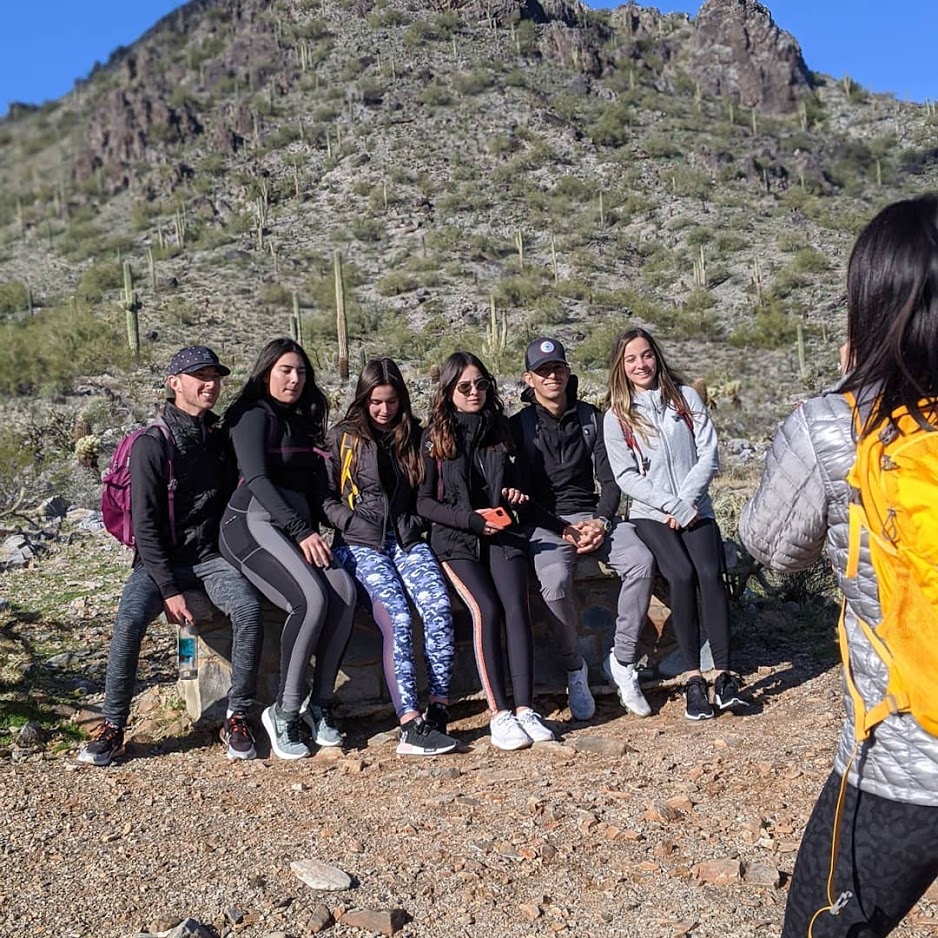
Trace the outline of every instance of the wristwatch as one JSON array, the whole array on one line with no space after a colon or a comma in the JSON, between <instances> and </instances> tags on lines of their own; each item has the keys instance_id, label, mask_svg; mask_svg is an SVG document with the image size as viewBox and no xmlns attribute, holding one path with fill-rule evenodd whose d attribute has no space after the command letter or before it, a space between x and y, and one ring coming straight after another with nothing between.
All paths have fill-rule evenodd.
<instances>
[{"instance_id":1,"label":"wristwatch","mask_svg":"<svg viewBox=\"0 0 938 938\"><path fill-rule=\"evenodd\" d=\"M607 517L597 517L595 520L599 521L603 529L605 535L608 535L611 531L613 527L613 522Z\"/></svg>"}]
</instances>

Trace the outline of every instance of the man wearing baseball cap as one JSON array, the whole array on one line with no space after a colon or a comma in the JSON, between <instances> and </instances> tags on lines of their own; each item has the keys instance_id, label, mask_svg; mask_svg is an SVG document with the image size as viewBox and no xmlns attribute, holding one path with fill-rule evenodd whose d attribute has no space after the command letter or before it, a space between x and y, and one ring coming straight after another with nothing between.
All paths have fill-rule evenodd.
<instances>
[{"instance_id":1,"label":"man wearing baseball cap","mask_svg":"<svg viewBox=\"0 0 938 938\"><path fill-rule=\"evenodd\" d=\"M652 713L639 685L636 669L639 634L646 617L653 584L654 560L629 523L616 518L621 495L606 454L599 409L577 398L577 378L571 372L563 345L557 338L541 337L526 347L523 400L528 405L510 418L518 452L526 454L532 486L531 497L581 531L581 540L576 547L544 528L534 528L530 541L530 550L543 597L554 626L558 657L567 671L568 699L572 716L579 721L592 718L596 707L588 684L588 666L578 650L573 578L578 555L589 553L610 566L621 578L613 648L603 662L603 671L618 690L622 705L640 717Z\"/></svg>"},{"instance_id":2,"label":"man wearing baseball cap","mask_svg":"<svg viewBox=\"0 0 938 938\"><path fill-rule=\"evenodd\" d=\"M103 710L105 720L96 737L79 751L78 761L100 766L108 765L122 748L137 674L141 643L147 628L162 610L173 623L196 622L182 591L201 585L214 605L229 617L232 627L232 683L229 694L229 709L223 732L231 760L255 757L253 738L246 715L253 703L256 675L244 647L259 636L262 622L259 598L247 580L218 554L219 521L235 482L235 469L212 409L219 395L221 379L231 373L208 346L191 346L179 350L170 361L166 382L171 396L162 409L159 426L153 425L134 441L130 455L132 525L135 541L132 569L123 590L109 648Z\"/></svg>"}]
</instances>

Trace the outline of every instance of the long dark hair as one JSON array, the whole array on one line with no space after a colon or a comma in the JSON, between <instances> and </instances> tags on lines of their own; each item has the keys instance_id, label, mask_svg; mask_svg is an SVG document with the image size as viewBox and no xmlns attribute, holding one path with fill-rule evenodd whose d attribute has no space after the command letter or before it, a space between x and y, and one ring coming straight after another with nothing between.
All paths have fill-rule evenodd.
<instances>
[{"instance_id":1,"label":"long dark hair","mask_svg":"<svg viewBox=\"0 0 938 938\"><path fill-rule=\"evenodd\" d=\"M293 408L303 418L315 444L323 443L328 419L328 400L316 383L314 370L311 361L302 346L290 338L282 337L271 340L260 352L247 380L225 411L225 422L232 426L248 408L260 400L269 400L269 378L271 370L279 359L289 353L296 353L302 360L307 373L300 397Z\"/></svg>"},{"instance_id":2,"label":"long dark hair","mask_svg":"<svg viewBox=\"0 0 938 938\"><path fill-rule=\"evenodd\" d=\"M938 195L931 193L920 197L891 204L876 215L858 237L850 256L847 278L848 308L848 367L853 367L842 385L862 399L864 391L876 390L877 398L862 431L865 436L899 407L905 407L924 426L938 422Z\"/></svg>"},{"instance_id":3,"label":"long dark hair","mask_svg":"<svg viewBox=\"0 0 938 938\"><path fill-rule=\"evenodd\" d=\"M470 366L475 366L490 385L487 391L482 414L487 417L489 427L486 442L500 442L510 445L511 436L503 402L498 392L494 377L481 360L470 352L458 351L448 356L441 369L439 383L431 405L429 437L435 458L446 459L454 458L457 452L455 422L456 409L453 399L455 388L464 370Z\"/></svg>"},{"instance_id":4,"label":"long dark hair","mask_svg":"<svg viewBox=\"0 0 938 938\"><path fill-rule=\"evenodd\" d=\"M683 415L688 413L687 404L680 390L680 385L684 384L683 378L667 364L659 346L651 334L643 328L635 327L624 332L614 343L610 363L610 407L617 418L646 439L651 429L635 408L635 387L626 374L624 356L626 346L635 339L642 338L647 341L656 358L656 381L664 403Z\"/></svg>"},{"instance_id":5,"label":"long dark hair","mask_svg":"<svg viewBox=\"0 0 938 938\"><path fill-rule=\"evenodd\" d=\"M413 414L409 392L399 367L392 358L369 359L358 379L353 399L342 422L342 426L358 437L367 440L375 440L374 428L369 416L369 402L372 394L378 387L389 386L393 388L398 398L398 411L396 420L391 429L391 448L394 456L412 486L418 486L423 477L423 466L419 451L419 440L417 436L417 421Z\"/></svg>"}]
</instances>

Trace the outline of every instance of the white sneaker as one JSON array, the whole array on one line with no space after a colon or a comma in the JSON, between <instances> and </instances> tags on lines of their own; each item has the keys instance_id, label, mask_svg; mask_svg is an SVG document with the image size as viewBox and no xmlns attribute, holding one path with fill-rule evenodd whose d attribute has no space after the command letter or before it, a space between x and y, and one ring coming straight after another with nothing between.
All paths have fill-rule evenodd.
<instances>
[{"instance_id":1,"label":"white sneaker","mask_svg":"<svg viewBox=\"0 0 938 938\"><path fill-rule=\"evenodd\" d=\"M515 750L530 747L532 743L531 737L526 733L513 713L509 711L500 711L490 720L490 729L491 743L494 747L504 750Z\"/></svg>"},{"instance_id":2,"label":"white sneaker","mask_svg":"<svg viewBox=\"0 0 938 938\"><path fill-rule=\"evenodd\" d=\"M623 707L640 717L646 717L651 715L651 709L640 687L635 665L622 665L616 659L613 651L603 660L602 666L605 676L618 688L620 701Z\"/></svg>"},{"instance_id":3,"label":"white sneaker","mask_svg":"<svg viewBox=\"0 0 938 938\"><path fill-rule=\"evenodd\" d=\"M542 718L532 709L526 708L516 712L515 719L525 734L534 742L540 742L555 741L555 734L542 722Z\"/></svg>"},{"instance_id":4,"label":"white sneaker","mask_svg":"<svg viewBox=\"0 0 938 938\"><path fill-rule=\"evenodd\" d=\"M567 672L568 698L568 703L573 719L579 721L585 721L591 719L595 713L595 702L588 683L588 664L584 661L580 669Z\"/></svg>"}]
</instances>

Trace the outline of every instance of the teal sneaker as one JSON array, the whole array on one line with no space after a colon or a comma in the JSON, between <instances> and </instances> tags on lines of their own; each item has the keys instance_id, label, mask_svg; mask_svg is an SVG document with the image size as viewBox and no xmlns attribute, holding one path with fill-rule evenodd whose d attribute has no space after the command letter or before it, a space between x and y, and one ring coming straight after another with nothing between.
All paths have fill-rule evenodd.
<instances>
[{"instance_id":1,"label":"teal sneaker","mask_svg":"<svg viewBox=\"0 0 938 938\"><path fill-rule=\"evenodd\" d=\"M300 711L303 721L309 726L312 738L316 745L323 747L339 747L343 745L344 739L341 733L336 726L332 707L312 705L307 701L302 706Z\"/></svg>"},{"instance_id":2,"label":"teal sneaker","mask_svg":"<svg viewBox=\"0 0 938 938\"><path fill-rule=\"evenodd\" d=\"M285 717L274 704L264 710L261 717L261 721L270 739L272 751L277 757L287 760L294 760L311 756L310 748L301 740L301 719L298 713L292 720Z\"/></svg>"}]
</instances>

